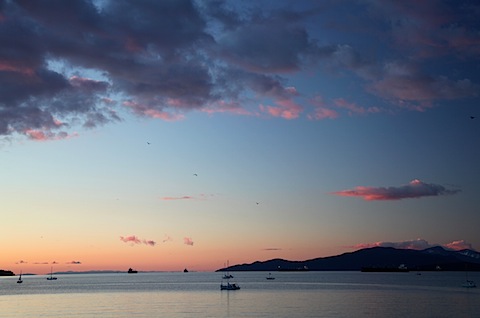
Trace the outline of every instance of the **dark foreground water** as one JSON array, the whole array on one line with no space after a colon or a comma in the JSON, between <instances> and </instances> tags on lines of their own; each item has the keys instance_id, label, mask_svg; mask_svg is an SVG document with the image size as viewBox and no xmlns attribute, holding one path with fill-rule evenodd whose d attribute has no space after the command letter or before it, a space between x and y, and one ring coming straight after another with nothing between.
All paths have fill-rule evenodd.
<instances>
[{"instance_id":1,"label":"dark foreground water","mask_svg":"<svg viewBox=\"0 0 480 318\"><path fill-rule=\"evenodd\" d=\"M16 284L17 277L0 277L0 317L130 317L314 317L387 317L391 318L418 317L480 317L480 287L469 289L461 287L466 274L458 272L386 273L338 272L273 272L274 280L266 280L267 272L233 272L234 280L242 287L239 291L220 291L221 273L184 273L93 274L81 274L59 275L57 281L47 281L45 276L24 276L23 284ZM480 284L480 273L469 273L469 278Z\"/></svg>"}]
</instances>

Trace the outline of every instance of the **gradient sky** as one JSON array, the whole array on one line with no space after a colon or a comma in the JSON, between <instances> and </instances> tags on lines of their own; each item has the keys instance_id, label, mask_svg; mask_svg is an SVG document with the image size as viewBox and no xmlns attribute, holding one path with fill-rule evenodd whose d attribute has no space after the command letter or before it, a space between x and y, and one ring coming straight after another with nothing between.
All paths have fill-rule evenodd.
<instances>
[{"instance_id":1,"label":"gradient sky","mask_svg":"<svg viewBox=\"0 0 480 318\"><path fill-rule=\"evenodd\" d=\"M252 1L44 0L0 0L0 125L1 269L37 273L68 270L183 270L210 271L223 267L227 259L231 265L275 258L302 260L339 254L371 246L389 246L420 249L437 245L453 249L480 248L480 180L480 5L474 1Z\"/></svg>"}]
</instances>

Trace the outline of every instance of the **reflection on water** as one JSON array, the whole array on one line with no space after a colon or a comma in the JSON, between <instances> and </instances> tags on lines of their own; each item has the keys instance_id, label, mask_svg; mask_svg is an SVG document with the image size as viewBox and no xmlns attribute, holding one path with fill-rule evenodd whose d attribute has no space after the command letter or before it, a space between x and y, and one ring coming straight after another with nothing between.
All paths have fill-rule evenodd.
<instances>
[{"instance_id":1,"label":"reflection on water","mask_svg":"<svg viewBox=\"0 0 480 318\"><path fill-rule=\"evenodd\" d=\"M57 275L58 281L48 281L42 276L26 276L23 284L16 284L15 278L4 277L0 279L0 317L231 317L480 317L480 289L465 289L460 287L464 278L463 273L426 273L419 275L408 273L313 272L291 273L275 273L276 280L266 280L263 272L237 272L234 277L243 289L236 291L220 291L221 274L217 273L140 273L136 275L112 274L95 274ZM471 278L480 283L480 273L472 273Z\"/></svg>"}]
</instances>

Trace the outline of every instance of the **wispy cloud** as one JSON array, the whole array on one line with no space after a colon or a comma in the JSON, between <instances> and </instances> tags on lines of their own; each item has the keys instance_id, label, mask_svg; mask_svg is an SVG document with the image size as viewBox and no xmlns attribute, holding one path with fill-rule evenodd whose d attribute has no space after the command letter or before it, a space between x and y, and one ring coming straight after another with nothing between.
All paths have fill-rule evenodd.
<instances>
[{"instance_id":1,"label":"wispy cloud","mask_svg":"<svg viewBox=\"0 0 480 318\"><path fill-rule=\"evenodd\" d=\"M193 246L194 244L193 240L189 237L184 237L184 244L188 245Z\"/></svg>"},{"instance_id":2,"label":"wispy cloud","mask_svg":"<svg viewBox=\"0 0 480 318\"><path fill-rule=\"evenodd\" d=\"M165 235L165 236L162 242L164 243L173 241L173 238L168 235Z\"/></svg>"},{"instance_id":3,"label":"wispy cloud","mask_svg":"<svg viewBox=\"0 0 480 318\"><path fill-rule=\"evenodd\" d=\"M283 249L280 248L265 248L262 250L269 251L278 251Z\"/></svg>"},{"instance_id":4,"label":"wispy cloud","mask_svg":"<svg viewBox=\"0 0 480 318\"><path fill-rule=\"evenodd\" d=\"M127 237L121 236L120 235L120 240L126 243L139 244L143 244L151 246L155 246L156 242L152 240L141 239L134 235L130 235L132 236L125 236Z\"/></svg>"},{"instance_id":5,"label":"wispy cloud","mask_svg":"<svg viewBox=\"0 0 480 318\"><path fill-rule=\"evenodd\" d=\"M458 189L448 189L441 185L426 183L416 179L406 185L395 187L374 187L360 186L353 188L355 189L338 191L331 193L333 194L341 196L360 197L367 201L382 200L397 200L409 198L419 198L429 196L452 195L461 191Z\"/></svg>"},{"instance_id":6,"label":"wispy cloud","mask_svg":"<svg viewBox=\"0 0 480 318\"><path fill-rule=\"evenodd\" d=\"M215 196L215 194L204 194L202 193L195 196L190 195L178 196L166 196L161 198L161 200L166 201L185 200L206 200Z\"/></svg>"},{"instance_id":7,"label":"wispy cloud","mask_svg":"<svg viewBox=\"0 0 480 318\"><path fill-rule=\"evenodd\" d=\"M430 244L427 240L420 238L416 239L397 242L390 242L382 241L371 243L363 243L352 246L349 248L359 249L375 247L391 247L401 249L408 249L421 250L437 246L441 246L447 249L452 250L458 250L469 249L474 250L473 246L469 243L464 240L459 240L444 244Z\"/></svg>"},{"instance_id":8,"label":"wispy cloud","mask_svg":"<svg viewBox=\"0 0 480 318\"><path fill-rule=\"evenodd\" d=\"M169 196L165 197L162 197L161 199L166 201L181 200L189 200L196 199L192 196L184 196L176 197Z\"/></svg>"}]
</instances>

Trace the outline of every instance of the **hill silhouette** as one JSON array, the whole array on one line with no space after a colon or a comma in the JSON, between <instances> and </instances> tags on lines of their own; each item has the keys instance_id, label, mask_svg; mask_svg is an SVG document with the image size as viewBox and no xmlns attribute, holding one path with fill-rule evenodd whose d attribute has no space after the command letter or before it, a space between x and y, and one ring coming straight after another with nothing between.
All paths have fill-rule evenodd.
<instances>
[{"instance_id":1,"label":"hill silhouette","mask_svg":"<svg viewBox=\"0 0 480 318\"><path fill-rule=\"evenodd\" d=\"M480 253L472 250L451 251L438 246L422 250L400 249L388 247L376 247L363 249L353 252L345 253L340 255L313 259L302 261L291 261L277 258L265 261L258 261L248 264L235 265L220 269L216 271L301 271L305 270L316 271L356 271L365 268L375 268L379 269L392 268L397 268L402 265L406 266L409 270L426 271L440 270L453 271L480 271Z\"/></svg>"},{"instance_id":2,"label":"hill silhouette","mask_svg":"<svg viewBox=\"0 0 480 318\"><path fill-rule=\"evenodd\" d=\"M14 273L12 271L8 270L6 270L0 269L0 276L14 276Z\"/></svg>"}]
</instances>

